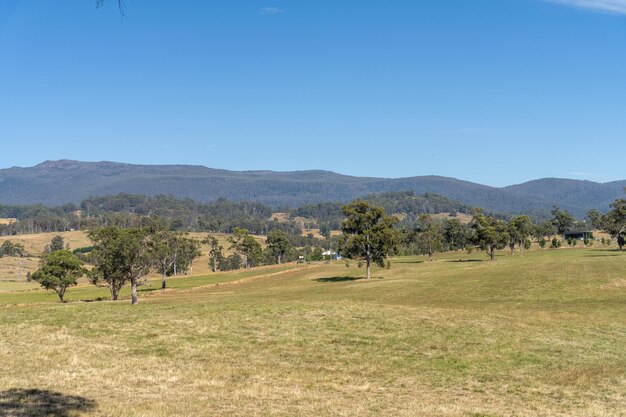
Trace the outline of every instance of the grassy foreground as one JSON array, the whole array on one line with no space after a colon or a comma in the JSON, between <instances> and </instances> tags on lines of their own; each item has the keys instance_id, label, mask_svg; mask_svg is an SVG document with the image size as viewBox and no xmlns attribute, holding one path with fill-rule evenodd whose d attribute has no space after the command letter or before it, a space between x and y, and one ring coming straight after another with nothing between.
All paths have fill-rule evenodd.
<instances>
[{"instance_id":1,"label":"grassy foreground","mask_svg":"<svg viewBox=\"0 0 626 417\"><path fill-rule=\"evenodd\" d=\"M391 270L377 270L371 282L355 279L364 271L343 264L262 268L250 272L171 280L173 290L144 292L138 306L132 307L128 301L55 303L41 291L0 292L0 416L50 415L55 416L369 416L626 416L626 255L608 250L533 251L522 256L500 256L496 262L486 262L484 254L443 256L431 264L420 258L396 259ZM94 296L98 289L75 288L69 298L77 300Z\"/></svg>"}]
</instances>

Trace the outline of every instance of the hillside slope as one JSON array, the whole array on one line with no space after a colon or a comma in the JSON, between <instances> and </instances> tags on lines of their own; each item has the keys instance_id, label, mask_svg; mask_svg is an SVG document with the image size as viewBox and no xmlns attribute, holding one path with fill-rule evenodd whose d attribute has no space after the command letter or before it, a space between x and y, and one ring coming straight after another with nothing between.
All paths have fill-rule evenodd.
<instances>
[{"instance_id":1,"label":"hillside slope","mask_svg":"<svg viewBox=\"0 0 626 417\"><path fill-rule=\"evenodd\" d=\"M138 165L110 162L85 162L61 160L45 162L29 168L14 167L0 170L0 204L35 204L56 205L80 201L86 197L124 192L150 195L169 194L179 197L186 197L203 202L215 200L221 197L233 200L251 200L274 206L291 206L328 201L348 201L367 194L394 191L413 191L417 194L436 193L472 206L479 206L491 211L510 213L547 211L555 204L582 215L592 207L603 209L614 199L621 195L622 182L605 184L570 180L540 180L511 187L497 188L446 177L427 176L393 179L348 176L326 171L275 172L271 171L231 171L184 165Z\"/></svg>"}]
</instances>

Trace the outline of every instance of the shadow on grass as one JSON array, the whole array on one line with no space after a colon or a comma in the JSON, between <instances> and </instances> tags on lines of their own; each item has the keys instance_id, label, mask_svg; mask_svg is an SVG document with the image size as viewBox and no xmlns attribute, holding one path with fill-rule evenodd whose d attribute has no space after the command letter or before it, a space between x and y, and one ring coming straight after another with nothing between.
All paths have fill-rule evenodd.
<instances>
[{"instance_id":1,"label":"shadow on grass","mask_svg":"<svg viewBox=\"0 0 626 417\"><path fill-rule=\"evenodd\" d=\"M364 280L364 278L360 277L352 277L344 276L342 277L327 277L314 279L314 281L324 283L349 282L351 282L360 280Z\"/></svg>"},{"instance_id":2,"label":"shadow on grass","mask_svg":"<svg viewBox=\"0 0 626 417\"><path fill-rule=\"evenodd\" d=\"M12 389L5 391L0 391L0 417L36 417L40 416L53 417L69 417L74 416L79 412L87 412L95 409L97 405L96 401L83 397L66 395L62 393L52 391L35 389Z\"/></svg>"},{"instance_id":3,"label":"shadow on grass","mask_svg":"<svg viewBox=\"0 0 626 417\"><path fill-rule=\"evenodd\" d=\"M470 259L462 260L464 259L460 259L456 260L448 260L445 262L452 263L470 263L481 262L485 262L485 260L474 259Z\"/></svg>"},{"instance_id":4,"label":"shadow on grass","mask_svg":"<svg viewBox=\"0 0 626 417\"><path fill-rule=\"evenodd\" d=\"M420 264L426 262L423 260L395 260L397 261L393 261L393 263L398 264Z\"/></svg>"}]
</instances>

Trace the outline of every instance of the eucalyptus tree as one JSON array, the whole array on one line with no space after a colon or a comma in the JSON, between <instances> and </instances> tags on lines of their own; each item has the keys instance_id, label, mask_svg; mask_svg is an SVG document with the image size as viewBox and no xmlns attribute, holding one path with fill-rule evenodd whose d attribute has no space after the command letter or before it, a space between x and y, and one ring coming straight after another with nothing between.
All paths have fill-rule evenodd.
<instances>
[{"instance_id":1,"label":"eucalyptus tree","mask_svg":"<svg viewBox=\"0 0 626 417\"><path fill-rule=\"evenodd\" d=\"M420 252L428 255L430 261L433 261L434 253L443 250L444 240L444 230L441 222L434 219L431 215L425 214L419 216L418 224L415 235Z\"/></svg>"},{"instance_id":2,"label":"eucalyptus tree","mask_svg":"<svg viewBox=\"0 0 626 417\"><path fill-rule=\"evenodd\" d=\"M281 230L277 230L269 233L267 237L267 248L270 256L276 260L278 264L281 264L284 259L286 255L293 251L294 247L289 238L285 232Z\"/></svg>"},{"instance_id":3,"label":"eucalyptus tree","mask_svg":"<svg viewBox=\"0 0 626 417\"><path fill-rule=\"evenodd\" d=\"M162 283L161 288L165 289L167 285L167 277L174 275L175 277L181 272L185 273L191 266L194 259L201 255L199 248L199 242L189 238L186 234L164 230L160 230L150 234L150 241L157 268L162 276Z\"/></svg>"},{"instance_id":4,"label":"eucalyptus tree","mask_svg":"<svg viewBox=\"0 0 626 417\"><path fill-rule=\"evenodd\" d=\"M576 220L570 212L566 210L562 210L558 207L555 206L551 212L552 216L553 216L551 222L556 227L558 235L562 235L570 230L576 224Z\"/></svg>"},{"instance_id":5,"label":"eucalyptus tree","mask_svg":"<svg viewBox=\"0 0 626 417\"><path fill-rule=\"evenodd\" d=\"M243 260L243 264L247 270L252 266L258 263L262 252L262 248L260 244L250 233L246 228L234 228L233 233L228 239L231 244L230 250L233 250L239 254Z\"/></svg>"},{"instance_id":6,"label":"eucalyptus tree","mask_svg":"<svg viewBox=\"0 0 626 417\"><path fill-rule=\"evenodd\" d=\"M529 236L531 236L535 228L533 223L529 216L525 215L514 217L508 224L509 242L508 244L513 256L515 253L515 246L519 244L520 252L522 255L523 253L524 246Z\"/></svg>"},{"instance_id":7,"label":"eucalyptus tree","mask_svg":"<svg viewBox=\"0 0 626 417\"><path fill-rule=\"evenodd\" d=\"M473 242L482 249L486 251L492 261L495 259L495 250L504 249L510 241L510 237L507 224L502 220L492 217L484 215L482 212L478 212L474 216L472 223L473 235Z\"/></svg>"},{"instance_id":8,"label":"eucalyptus tree","mask_svg":"<svg viewBox=\"0 0 626 417\"><path fill-rule=\"evenodd\" d=\"M58 296L61 302L63 302L67 288L77 285L78 279L86 274L87 270L83 267L84 263L78 257L68 250L55 250L44 256L40 263L39 269L30 275L30 279L37 282L45 289L54 291Z\"/></svg>"},{"instance_id":9,"label":"eucalyptus tree","mask_svg":"<svg viewBox=\"0 0 626 417\"><path fill-rule=\"evenodd\" d=\"M443 232L447 245L450 250L455 250L462 249L466 247L469 241L470 235L470 231L467 225L463 224L460 220L456 219L448 219L445 223Z\"/></svg>"},{"instance_id":10,"label":"eucalyptus tree","mask_svg":"<svg viewBox=\"0 0 626 417\"><path fill-rule=\"evenodd\" d=\"M399 241L399 234L395 227L398 222L396 217L386 215L382 207L370 206L366 201L356 201L341 208L345 218L340 226L343 234L340 240L341 254L349 258L365 260L366 272L366 279L371 279L371 263L383 267L386 259L395 252Z\"/></svg>"},{"instance_id":11,"label":"eucalyptus tree","mask_svg":"<svg viewBox=\"0 0 626 417\"><path fill-rule=\"evenodd\" d=\"M625 245L626 229L626 199L616 199L611 205L611 210L603 216L596 211L589 211L588 215L592 220L594 227L602 230L610 235L611 237L616 238L620 250L622 250Z\"/></svg>"},{"instance_id":12,"label":"eucalyptus tree","mask_svg":"<svg viewBox=\"0 0 626 417\"><path fill-rule=\"evenodd\" d=\"M219 265L221 261L224 257L223 251L223 247L219 243L218 239L212 235L208 235L202 242L203 243L209 245L210 249L209 254L210 260L210 264L212 272L217 272Z\"/></svg>"},{"instance_id":13,"label":"eucalyptus tree","mask_svg":"<svg viewBox=\"0 0 626 417\"><path fill-rule=\"evenodd\" d=\"M121 289L129 282L131 286L131 300L133 305L138 304L137 288L145 282L146 277L150 272L155 262L154 248L150 241L151 236L148 230L136 228L130 229L122 229L111 226L89 232L89 238L93 241L94 249L90 254L90 260L94 267L90 272L89 276L92 283L98 286L109 286L111 293L111 298L117 301Z\"/></svg>"}]
</instances>

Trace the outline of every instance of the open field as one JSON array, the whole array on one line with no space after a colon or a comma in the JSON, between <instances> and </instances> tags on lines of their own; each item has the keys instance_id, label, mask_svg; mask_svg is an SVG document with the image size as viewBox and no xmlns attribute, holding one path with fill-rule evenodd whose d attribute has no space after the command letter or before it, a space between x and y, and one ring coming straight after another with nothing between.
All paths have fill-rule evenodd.
<instances>
[{"instance_id":1,"label":"open field","mask_svg":"<svg viewBox=\"0 0 626 417\"><path fill-rule=\"evenodd\" d=\"M396 259L391 270L377 270L369 283L358 278L364 271L341 264L288 265L170 280L172 289L163 293L144 286L138 307L127 301L60 304L41 290L0 293L0 414L10 406L26 415L45 415L45 403L48 411L62 409L69 415L104 416L296 416L377 415L394 416L624 416L626 409L626 254L601 248L530 252L522 257L501 255L496 262L486 262L484 253L444 255L431 264L418 257ZM69 291L69 300L87 300L107 295L104 289L82 287Z\"/></svg>"}]
</instances>

